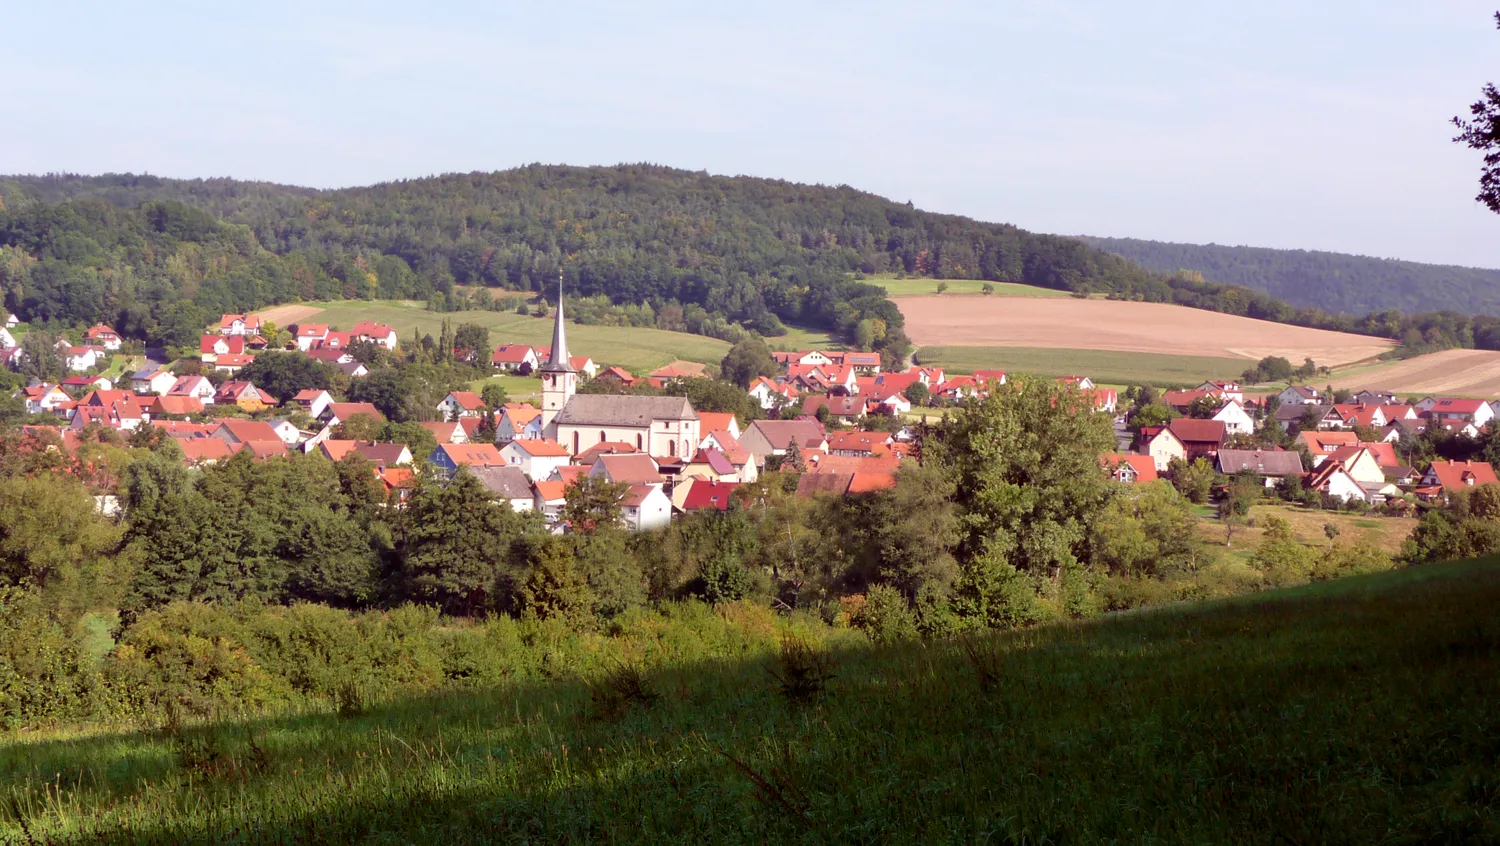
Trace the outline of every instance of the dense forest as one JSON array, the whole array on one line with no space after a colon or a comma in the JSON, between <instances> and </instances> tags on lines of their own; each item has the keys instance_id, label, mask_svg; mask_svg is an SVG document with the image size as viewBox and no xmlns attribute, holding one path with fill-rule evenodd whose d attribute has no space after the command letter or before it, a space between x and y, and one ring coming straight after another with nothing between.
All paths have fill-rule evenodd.
<instances>
[{"instance_id":1,"label":"dense forest","mask_svg":"<svg viewBox=\"0 0 1500 846\"><path fill-rule=\"evenodd\" d=\"M1360 318L1295 307L1266 293L1206 279L1198 272L1155 272L1075 239L927 212L844 186L812 186L759 178L718 176L648 165L578 167L534 165L496 173L457 174L326 191L226 179L178 180L136 175L0 177L0 288L6 306L27 320L79 327L104 320L132 339L180 347L216 315L300 299L407 297L446 307L466 303L462 291L512 291L547 296L560 272L575 294L607 297L620 306L647 304L664 320L697 308L712 318L688 323L733 341L747 329L776 337L788 323L831 330L850 344L877 350L893 365L910 351L902 315L880 287L859 278L884 273L1010 281L1122 299L1172 303L1251 317L1398 339L1409 353L1452 346L1500 348L1500 320L1451 312L1404 315L1392 308Z\"/></svg>"},{"instance_id":2,"label":"dense forest","mask_svg":"<svg viewBox=\"0 0 1500 846\"><path fill-rule=\"evenodd\" d=\"M1435 309L1474 314L1500 314L1500 270L1449 266L1320 251L1274 249L1240 246L1182 244L1125 238L1084 237L1084 242L1127 259L1155 272L1195 271L1216 282L1258 290L1295 306L1317 308L1337 314L1361 314L1389 309L1411 312Z\"/></svg>"}]
</instances>

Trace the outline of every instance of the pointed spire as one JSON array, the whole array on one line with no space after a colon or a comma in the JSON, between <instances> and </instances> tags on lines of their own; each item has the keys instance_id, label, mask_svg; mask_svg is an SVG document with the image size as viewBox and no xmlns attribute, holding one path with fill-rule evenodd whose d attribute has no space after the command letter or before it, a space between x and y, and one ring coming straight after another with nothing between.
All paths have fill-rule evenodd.
<instances>
[{"instance_id":1,"label":"pointed spire","mask_svg":"<svg viewBox=\"0 0 1500 846\"><path fill-rule=\"evenodd\" d=\"M543 368L544 371L559 372L572 372L576 369L571 365L570 359L566 346L563 294L563 272L559 270L558 298L550 356Z\"/></svg>"}]
</instances>

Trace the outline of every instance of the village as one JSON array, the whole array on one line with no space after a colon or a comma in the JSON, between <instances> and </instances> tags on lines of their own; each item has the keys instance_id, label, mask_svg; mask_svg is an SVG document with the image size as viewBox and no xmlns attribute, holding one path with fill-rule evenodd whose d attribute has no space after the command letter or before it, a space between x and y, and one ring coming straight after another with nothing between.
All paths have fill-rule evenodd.
<instances>
[{"instance_id":1,"label":"village","mask_svg":"<svg viewBox=\"0 0 1500 846\"><path fill-rule=\"evenodd\" d=\"M318 453L336 462L353 453L369 461L391 504L400 508L422 471L442 482L464 467L499 501L540 515L552 532L566 532L563 508L569 486L583 477L621 485L620 523L637 532L665 526L676 514L736 507L736 490L769 469L796 469L798 495L852 496L892 488L902 462L914 460L921 429L950 410L1008 383L1003 370L946 375L942 368L913 364L903 372L884 371L875 353L826 350L772 352L778 373L756 376L745 390L762 419L744 420L733 412L696 409L686 397L640 395L632 391L710 376L705 364L678 361L640 377L569 350L562 306L558 306L550 347L501 342L488 357L494 372L540 380L540 403L504 402L493 408L475 391L450 391L421 424L437 447L416 455L408 444L353 437L385 422L386 416L370 402L348 402L321 388L277 397L237 375L273 346L256 315L227 313L199 342L200 358L192 366L152 365L112 380L94 373L123 340L110 326L96 325L83 332L82 345L60 340L57 353L74 374L56 383L34 382L17 391L33 421L23 429L32 437L50 435L67 450L92 427L128 434L150 426L176 441L188 466L210 465L247 450L257 460L295 452ZM1497 481L1493 467L1483 461L1434 459L1417 469L1408 444L1429 429L1473 441L1488 433L1500 403L1454 397L1401 398L1375 389L1337 396L1305 384L1257 394L1229 381L1207 381L1183 390L1111 389L1080 375L1057 379L1083 398L1079 409L1113 416L1118 452L1100 456L1101 471L1122 484L1138 485L1207 467L1222 479L1250 479L1282 498L1320 507L1407 513L1413 501L1441 503L1454 491ZM394 328L362 320L347 330L306 322L289 326L285 350L336 368L351 380L365 377L370 369L349 352L354 344L371 344L394 354L400 345ZM14 367L22 354L10 333L14 316L0 332L0 357Z\"/></svg>"}]
</instances>

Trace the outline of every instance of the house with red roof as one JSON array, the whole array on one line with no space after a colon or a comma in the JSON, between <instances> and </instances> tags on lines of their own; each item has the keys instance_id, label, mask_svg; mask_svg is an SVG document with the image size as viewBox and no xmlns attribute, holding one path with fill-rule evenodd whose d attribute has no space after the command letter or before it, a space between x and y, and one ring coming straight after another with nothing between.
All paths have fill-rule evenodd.
<instances>
[{"instance_id":1,"label":"house with red roof","mask_svg":"<svg viewBox=\"0 0 1500 846\"><path fill-rule=\"evenodd\" d=\"M468 443L466 444L439 444L427 460L435 466L439 478L447 480L461 467L493 467L506 466L507 463L493 443Z\"/></svg>"},{"instance_id":2,"label":"house with red roof","mask_svg":"<svg viewBox=\"0 0 1500 846\"><path fill-rule=\"evenodd\" d=\"M31 414L48 413L56 411L61 405L73 403L73 398L69 395L58 385L43 383L21 389L19 394L25 403L27 411Z\"/></svg>"},{"instance_id":3,"label":"house with red roof","mask_svg":"<svg viewBox=\"0 0 1500 846\"><path fill-rule=\"evenodd\" d=\"M247 412L259 411L275 404L274 399L265 394L250 382L237 380L223 383L215 393L214 400L216 404L229 404L234 405Z\"/></svg>"},{"instance_id":4,"label":"house with red roof","mask_svg":"<svg viewBox=\"0 0 1500 846\"><path fill-rule=\"evenodd\" d=\"M778 407L783 407L797 404L800 394L798 389L789 384L777 383L765 377L758 377L751 383L748 393L764 410L772 410Z\"/></svg>"},{"instance_id":5,"label":"house with red roof","mask_svg":"<svg viewBox=\"0 0 1500 846\"><path fill-rule=\"evenodd\" d=\"M313 388L300 391L292 397L291 404L305 412L314 419L321 417L323 413L333 401L333 397L327 390Z\"/></svg>"},{"instance_id":6,"label":"house with red roof","mask_svg":"<svg viewBox=\"0 0 1500 846\"><path fill-rule=\"evenodd\" d=\"M499 449L498 453L505 465L519 468L532 481L546 480L551 477L556 469L573 463L568 450L556 441L544 438L534 439L514 439Z\"/></svg>"},{"instance_id":7,"label":"house with red roof","mask_svg":"<svg viewBox=\"0 0 1500 846\"><path fill-rule=\"evenodd\" d=\"M63 342L63 357L66 368L73 372L81 372L86 371L100 364L104 359L104 351L102 347L88 346L70 346Z\"/></svg>"},{"instance_id":8,"label":"house with red roof","mask_svg":"<svg viewBox=\"0 0 1500 846\"><path fill-rule=\"evenodd\" d=\"M642 380L634 376L624 369L617 366L611 366L598 373L595 378L601 381L615 383L627 388L633 387Z\"/></svg>"},{"instance_id":9,"label":"house with red roof","mask_svg":"<svg viewBox=\"0 0 1500 846\"><path fill-rule=\"evenodd\" d=\"M682 512L713 511L724 512L729 510L733 504L733 494L739 487L739 483L700 478L692 480L687 486L687 491L679 507Z\"/></svg>"},{"instance_id":10,"label":"house with red roof","mask_svg":"<svg viewBox=\"0 0 1500 846\"><path fill-rule=\"evenodd\" d=\"M535 439L543 437L543 422L541 409L526 403L507 403L502 408L496 426L496 443L505 443L519 439Z\"/></svg>"},{"instance_id":11,"label":"house with red roof","mask_svg":"<svg viewBox=\"0 0 1500 846\"><path fill-rule=\"evenodd\" d=\"M172 396L154 396L146 407L150 416L154 418L167 415L186 416L204 413L205 407L201 401L194 397Z\"/></svg>"},{"instance_id":12,"label":"house with red roof","mask_svg":"<svg viewBox=\"0 0 1500 846\"><path fill-rule=\"evenodd\" d=\"M378 344L389 350L395 350L398 343L398 337L394 328L384 324L368 321L359 321L354 324L349 333L351 339Z\"/></svg>"},{"instance_id":13,"label":"house with red roof","mask_svg":"<svg viewBox=\"0 0 1500 846\"><path fill-rule=\"evenodd\" d=\"M804 414L816 417L819 409L827 408L830 418L845 423L852 423L866 416L868 403L862 398L855 396L810 396L804 399L802 409Z\"/></svg>"},{"instance_id":14,"label":"house with red roof","mask_svg":"<svg viewBox=\"0 0 1500 846\"><path fill-rule=\"evenodd\" d=\"M233 374L254 362L254 357L248 354L228 354L217 356L214 365L215 371Z\"/></svg>"},{"instance_id":15,"label":"house with red roof","mask_svg":"<svg viewBox=\"0 0 1500 846\"><path fill-rule=\"evenodd\" d=\"M292 327L292 333L299 350L306 352L321 345L328 336L330 329L328 325L307 323L309 324L298 324Z\"/></svg>"},{"instance_id":16,"label":"house with red roof","mask_svg":"<svg viewBox=\"0 0 1500 846\"><path fill-rule=\"evenodd\" d=\"M1142 453L1151 457L1158 473L1166 471L1173 459L1187 460L1187 449L1181 439L1167 427L1144 427L1139 431L1138 442Z\"/></svg>"},{"instance_id":17,"label":"house with red roof","mask_svg":"<svg viewBox=\"0 0 1500 846\"><path fill-rule=\"evenodd\" d=\"M1495 471L1489 463L1476 461L1433 461L1419 483L1418 496L1433 501L1445 501L1454 493L1487 484L1494 484L1498 482Z\"/></svg>"},{"instance_id":18,"label":"house with red roof","mask_svg":"<svg viewBox=\"0 0 1500 846\"><path fill-rule=\"evenodd\" d=\"M245 336L203 335L200 339L200 358L205 363L216 363L219 356L234 355L240 355L246 353Z\"/></svg>"},{"instance_id":19,"label":"house with red roof","mask_svg":"<svg viewBox=\"0 0 1500 846\"><path fill-rule=\"evenodd\" d=\"M1227 427L1222 421L1187 418L1177 418L1170 422L1167 428L1182 444L1186 453L1186 460L1191 461L1201 457L1213 458L1221 447L1227 435Z\"/></svg>"},{"instance_id":20,"label":"house with red roof","mask_svg":"<svg viewBox=\"0 0 1500 846\"><path fill-rule=\"evenodd\" d=\"M219 334L227 336L247 336L260 334L262 327L262 321L258 316L247 314L222 314L219 325Z\"/></svg>"},{"instance_id":21,"label":"house with red roof","mask_svg":"<svg viewBox=\"0 0 1500 846\"><path fill-rule=\"evenodd\" d=\"M273 442L284 447L283 443L273 427L267 422L234 418L220 419L211 436L224 440L229 445Z\"/></svg>"},{"instance_id":22,"label":"house with red roof","mask_svg":"<svg viewBox=\"0 0 1500 846\"><path fill-rule=\"evenodd\" d=\"M357 415L367 415L379 421L383 422L387 419L373 404L365 402L331 402L325 410L326 422L330 425L337 425Z\"/></svg>"},{"instance_id":23,"label":"house with red roof","mask_svg":"<svg viewBox=\"0 0 1500 846\"><path fill-rule=\"evenodd\" d=\"M210 465L229 458L235 453L228 441L214 437L178 438L177 443L183 454L185 463L190 466Z\"/></svg>"},{"instance_id":24,"label":"house with red roof","mask_svg":"<svg viewBox=\"0 0 1500 846\"><path fill-rule=\"evenodd\" d=\"M1103 456L1102 462L1112 478L1116 481L1128 484L1143 484L1159 478L1154 460L1151 456L1129 453L1114 453Z\"/></svg>"},{"instance_id":25,"label":"house with red roof","mask_svg":"<svg viewBox=\"0 0 1500 846\"><path fill-rule=\"evenodd\" d=\"M113 351L121 348L124 339L110 326L103 324L94 324L84 334L84 339L87 344Z\"/></svg>"},{"instance_id":26,"label":"house with red roof","mask_svg":"<svg viewBox=\"0 0 1500 846\"><path fill-rule=\"evenodd\" d=\"M1347 470L1341 462L1330 460L1320 465L1312 472L1307 475L1305 483L1307 487L1331 498L1347 502L1354 500L1369 502L1371 495Z\"/></svg>"},{"instance_id":27,"label":"house with red roof","mask_svg":"<svg viewBox=\"0 0 1500 846\"><path fill-rule=\"evenodd\" d=\"M638 532L651 530L667 526L671 520L672 503L663 490L662 485L652 484L631 484L620 504L621 519L627 529Z\"/></svg>"},{"instance_id":28,"label":"house with red roof","mask_svg":"<svg viewBox=\"0 0 1500 846\"><path fill-rule=\"evenodd\" d=\"M1494 418L1494 411L1487 401L1476 399L1450 398L1436 398L1427 413L1429 419L1442 423L1471 423L1477 428L1482 428Z\"/></svg>"},{"instance_id":29,"label":"house with red roof","mask_svg":"<svg viewBox=\"0 0 1500 846\"><path fill-rule=\"evenodd\" d=\"M510 344L501 344L492 352L491 363L493 367L512 372L523 371L528 374L536 370L540 365L540 361L534 348L528 345Z\"/></svg>"},{"instance_id":30,"label":"house with red roof","mask_svg":"<svg viewBox=\"0 0 1500 846\"><path fill-rule=\"evenodd\" d=\"M658 464L651 456L644 453L600 455L587 475L610 483L634 485L638 484L663 485L665 481Z\"/></svg>"},{"instance_id":31,"label":"house with red roof","mask_svg":"<svg viewBox=\"0 0 1500 846\"><path fill-rule=\"evenodd\" d=\"M811 367L826 366L833 363L829 356L817 350L808 351L772 351L772 359L784 367L801 366L807 366Z\"/></svg>"},{"instance_id":32,"label":"house with red roof","mask_svg":"<svg viewBox=\"0 0 1500 846\"><path fill-rule=\"evenodd\" d=\"M895 440L889 432L841 431L832 433L828 437L828 451L830 455L860 458L871 457L877 454L888 453Z\"/></svg>"},{"instance_id":33,"label":"house with red roof","mask_svg":"<svg viewBox=\"0 0 1500 846\"><path fill-rule=\"evenodd\" d=\"M437 405L436 409L443 419L455 420L460 418L483 416L484 404L480 396L476 393L468 391L452 391Z\"/></svg>"},{"instance_id":34,"label":"house with red roof","mask_svg":"<svg viewBox=\"0 0 1500 846\"><path fill-rule=\"evenodd\" d=\"M63 389L76 396L84 395L91 391L101 390L108 391L114 387L113 382L104 376L71 376L64 379L60 384Z\"/></svg>"}]
</instances>

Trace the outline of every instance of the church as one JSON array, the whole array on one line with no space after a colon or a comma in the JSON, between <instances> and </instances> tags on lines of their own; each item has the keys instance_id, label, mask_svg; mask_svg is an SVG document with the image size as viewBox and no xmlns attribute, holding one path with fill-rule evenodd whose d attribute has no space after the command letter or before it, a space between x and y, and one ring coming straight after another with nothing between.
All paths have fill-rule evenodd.
<instances>
[{"instance_id":1,"label":"church","mask_svg":"<svg viewBox=\"0 0 1500 846\"><path fill-rule=\"evenodd\" d=\"M691 459L701 438L699 417L688 400L683 397L576 394L578 373L571 363L566 343L563 297L560 285L549 359L540 368L542 383L542 424L545 437L555 440L575 456L603 442L625 443L654 457Z\"/></svg>"}]
</instances>

